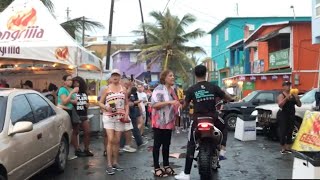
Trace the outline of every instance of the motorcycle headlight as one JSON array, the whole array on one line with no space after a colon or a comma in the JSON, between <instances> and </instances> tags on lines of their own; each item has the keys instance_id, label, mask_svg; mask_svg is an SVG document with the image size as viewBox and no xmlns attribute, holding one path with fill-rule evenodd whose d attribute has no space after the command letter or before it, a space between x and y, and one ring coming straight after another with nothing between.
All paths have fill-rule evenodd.
<instances>
[{"instance_id":1,"label":"motorcycle headlight","mask_svg":"<svg viewBox=\"0 0 320 180\"><path fill-rule=\"evenodd\" d=\"M257 116L258 115L258 111L256 110L254 110L251 114L251 116Z\"/></svg>"}]
</instances>

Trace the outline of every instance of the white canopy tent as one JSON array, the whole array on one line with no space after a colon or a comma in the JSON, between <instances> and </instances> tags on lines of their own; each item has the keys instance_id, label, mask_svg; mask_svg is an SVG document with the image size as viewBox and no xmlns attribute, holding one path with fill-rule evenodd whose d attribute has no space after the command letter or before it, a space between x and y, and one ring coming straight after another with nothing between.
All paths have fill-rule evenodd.
<instances>
[{"instance_id":1,"label":"white canopy tent","mask_svg":"<svg viewBox=\"0 0 320 180\"><path fill-rule=\"evenodd\" d=\"M4 61L8 62L11 59L27 60L36 61L41 61L74 66L82 68L89 68L97 70L101 70L100 63L100 59L79 45L77 43L60 25L54 18L40 0L16 0L0 14L0 53L1 63Z\"/></svg>"},{"instance_id":2,"label":"white canopy tent","mask_svg":"<svg viewBox=\"0 0 320 180\"><path fill-rule=\"evenodd\" d=\"M73 70L74 73L79 69L84 69L87 71L101 71L101 60L81 46L65 31L51 14L41 1L37 0L14 0L0 15L0 78L6 74L26 72L31 73L37 70L47 71L60 70ZM95 73L98 75L101 73Z\"/></svg>"}]
</instances>

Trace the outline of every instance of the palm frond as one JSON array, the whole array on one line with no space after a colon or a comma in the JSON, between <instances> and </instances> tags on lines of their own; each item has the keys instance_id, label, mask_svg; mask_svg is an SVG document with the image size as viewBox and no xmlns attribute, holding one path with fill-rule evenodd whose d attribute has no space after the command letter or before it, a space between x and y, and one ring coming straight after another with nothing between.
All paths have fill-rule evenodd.
<instances>
[{"instance_id":1,"label":"palm frond","mask_svg":"<svg viewBox=\"0 0 320 180\"><path fill-rule=\"evenodd\" d=\"M205 50L201 47L199 46L192 47L186 46L185 46L181 48L184 52L194 54L198 53L202 54L206 54Z\"/></svg>"},{"instance_id":2,"label":"palm frond","mask_svg":"<svg viewBox=\"0 0 320 180\"><path fill-rule=\"evenodd\" d=\"M48 9L53 15L54 13L54 5L51 0L41 0L43 3Z\"/></svg>"},{"instance_id":3,"label":"palm frond","mask_svg":"<svg viewBox=\"0 0 320 180\"><path fill-rule=\"evenodd\" d=\"M64 26L69 27L73 27L78 31L82 30L83 26L85 30L87 30L91 31L96 29L97 28L104 28L103 24L99 22L95 21L93 21L85 17L80 17L78 18L72 19L68 21L62 23L61 25L64 27Z\"/></svg>"},{"instance_id":4,"label":"palm frond","mask_svg":"<svg viewBox=\"0 0 320 180\"><path fill-rule=\"evenodd\" d=\"M194 30L194 31L184 34L182 37L186 39L196 39L202 37L207 33L199 28L197 29Z\"/></svg>"}]
</instances>

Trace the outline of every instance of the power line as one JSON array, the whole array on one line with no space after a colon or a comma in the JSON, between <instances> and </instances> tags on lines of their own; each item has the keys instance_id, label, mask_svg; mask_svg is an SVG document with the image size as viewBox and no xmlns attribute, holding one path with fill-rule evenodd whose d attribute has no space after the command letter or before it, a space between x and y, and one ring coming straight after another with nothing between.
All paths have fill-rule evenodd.
<instances>
[{"instance_id":1,"label":"power line","mask_svg":"<svg viewBox=\"0 0 320 180\"><path fill-rule=\"evenodd\" d=\"M163 14L167 8L169 3L170 3L170 0L168 0L168 1L162 13Z\"/></svg>"}]
</instances>

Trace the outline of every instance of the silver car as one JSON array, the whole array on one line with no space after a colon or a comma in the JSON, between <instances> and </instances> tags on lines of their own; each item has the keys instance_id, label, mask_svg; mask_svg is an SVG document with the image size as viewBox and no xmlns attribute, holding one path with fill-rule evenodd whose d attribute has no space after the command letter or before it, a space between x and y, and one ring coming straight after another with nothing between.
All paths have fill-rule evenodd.
<instances>
[{"instance_id":1,"label":"silver car","mask_svg":"<svg viewBox=\"0 0 320 180\"><path fill-rule=\"evenodd\" d=\"M250 115L252 116L256 116L257 124L257 128L260 129L265 129L263 130L269 129L271 133L273 133L271 132L277 133L277 120L276 118L279 108L278 104L270 104L268 105L264 105L256 107L256 110ZM302 105L303 106L299 107L296 106L296 111L295 116L296 118L294 123L294 127L293 138L295 138L296 134L298 131L304 117L304 115L307 110L311 110L314 108L315 104L315 94L317 90L318 89L312 89L302 96L300 100L301 100Z\"/></svg>"},{"instance_id":2,"label":"silver car","mask_svg":"<svg viewBox=\"0 0 320 180\"><path fill-rule=\"evenodd\" d=\"M62 172L65 169L69 151L69 144L72 130L70 118L65 111L56 107L47 99L39 93L32 90L0 89L0 180L20 180L27 179L47 167L54 164L58 171Z\"/></svg>"}]
</instances>

